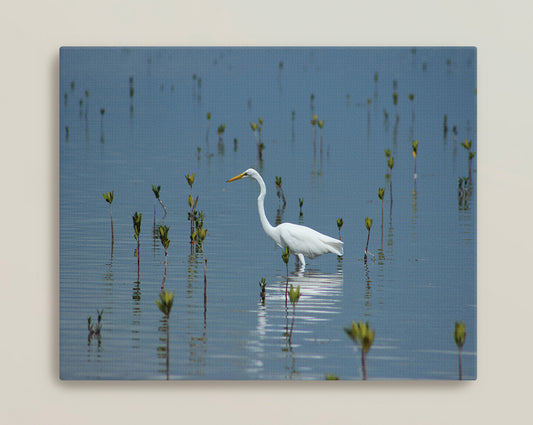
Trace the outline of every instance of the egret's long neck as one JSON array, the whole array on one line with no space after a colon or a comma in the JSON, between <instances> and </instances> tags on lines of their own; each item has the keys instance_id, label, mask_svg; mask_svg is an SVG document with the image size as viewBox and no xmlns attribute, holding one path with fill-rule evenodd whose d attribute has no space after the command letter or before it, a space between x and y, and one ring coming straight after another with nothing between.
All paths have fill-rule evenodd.
<instances>
[{"instance_id":1,"label":"egret's long neck","mask_svg":"<svg viewBox=\"0 0 533 425\"><path fill-rule=\"evenodd\" d=\"M260 186L260 194L258 198L257 197L258 210L262 226L266 234L274 240L274 228L269 222L266 216L264 206L264 199L266 195L266 187L264 182L260 176L259 176L257 180Z\"/></svg>"}]
</instances>

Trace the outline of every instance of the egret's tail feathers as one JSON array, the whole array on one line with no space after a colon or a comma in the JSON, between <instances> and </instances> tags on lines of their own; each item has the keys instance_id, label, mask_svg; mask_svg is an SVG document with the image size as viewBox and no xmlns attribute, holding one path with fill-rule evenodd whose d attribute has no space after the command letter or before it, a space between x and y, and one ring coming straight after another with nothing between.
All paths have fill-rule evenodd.
<instances>
[{"instance_id":1,"label":"egret's tail feathers","mask_svg":"<svg viewBox=\"0 0 533 425\"><path fill-rule=\"evenodd\" d=\"M341 241L333 239L334 240L326 241L326 243L330 248L331 252L336 254L339 256L343 256L343 247L344 243Z\"/></svg>"}]
</instances>

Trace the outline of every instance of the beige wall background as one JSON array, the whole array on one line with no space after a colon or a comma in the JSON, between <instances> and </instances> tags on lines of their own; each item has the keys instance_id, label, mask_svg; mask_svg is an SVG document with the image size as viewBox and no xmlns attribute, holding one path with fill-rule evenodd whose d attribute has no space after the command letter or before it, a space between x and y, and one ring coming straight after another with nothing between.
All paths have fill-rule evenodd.
<instances>
[{"instance_id":1,"label":"beige wall background","mask_svg":"<svg viewBox=\"0 0 533 425\"><path fill-rule=\"evenodd\" d=\"M74 0L2 2L0 17L0 169L2 185L0 275L0 424L148 424L165 423L268 424L277 423L306 424L467 424L526 423L530 418L532 363L531 321L532 280L529 266L533 258L531 223L533 183L532 99L532 3L519 0L474 2L453 0L430 2L421 0L387 1L224 1L79 1ZM341 45L345 46L416 45L428 46L465 45L478 47L478 342L478 380L474 382L318 382L309 383L237 382L61 382L58 378L59 181L58 116L59 86L59 47L66 45L193 45Z\"/></svg>"}]
</instances>

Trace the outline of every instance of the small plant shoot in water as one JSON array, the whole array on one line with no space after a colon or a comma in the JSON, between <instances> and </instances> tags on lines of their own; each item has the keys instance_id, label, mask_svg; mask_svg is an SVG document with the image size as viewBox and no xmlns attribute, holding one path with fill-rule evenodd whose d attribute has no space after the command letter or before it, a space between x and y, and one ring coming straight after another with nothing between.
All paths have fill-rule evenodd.
<instances>
[{"instance_id":1,"label":"small plant shoot in water","mask_svg":"<svg viewBox=\"0 0 533 425\"><path fill-rule=\"evenodd\" d=\"M313 127L313 149L314 155L316 158L316 131L317 119L317 115L313 115L313 116L310 122Z\"/></svg>"},{"instance_id":2,"label":"small plant shoot in water","mask_svg":"<svg viewBox=\"0 0 533 425\"><path fill-rule=\"evenodd\" d=\"M161 187L160 185L156 187L155 185L152 185L152 190L154 194L157 201L159 201L159 202L163 209L165 213L164 215L166 216L167 212L167 210L160 198L160 193Z\"/></svg>"},{"instance_id":3,"label":"small plant shoot in water","mask_svg":"<svg viewBox=\"0 0 533 425\"><path fill-rule=\"evenodd\" d=\"M372 346L374 339L375 331L371 329L368 321L364 324L361 320L357 324L352 321L351 327L344 328L344 331L353 342L361 347L361 358L363 374L363 380L367 380L366 361L366 357Z\"/></svg>"},{"instance_id":4,"label":"small plant shoot in water","mask_svg":"<svg viewBox=\"0 0 533 425\"><path fill-rule=\"evenodd\" d=\"M171 292L166 290L162 290L159 296L159 300L156 299L155 302L160 311L166 316L168 317L170 315L172 308L174 300L174 292Z\"/></svg>"},{"instance_id":5,"label":"small plant shoot in water","mask_svg":"<svg viewBox=\"0 0 533 425\"><path fill-rule=\"evenodd\" d=\"M414 179L417 179L417 158L418 144L418 140L414 140L412 143L412 154L415 161L414 170Z\"/></svg>"},{"instance_id":6,"label":"small plant shoot in water","mask_svg":"<svg viewBox=\"0 0 533 425\"><path fill-rule=\"evenodd\" d=\"M339 233L339 240L343 240L341 238L341 229L343 225L343 219L341 218L337 218L337 225Z\"/></svg>"},{"instance_id":7,"label":"small plant shoot in water","mask_svg":"<svg viewBox=\"0 0 533 425\"><path fill-rule=\"evenodd\" d=\"M251 128L254 133L254 136L257 148L258 156L258 160L261 161L263 160L262 154L264 147L264 145L258 137L257 134L258 128L258 124L256 123L251 122L250 125Z\"/></svg>"},{"instance_id":8,"label":"small plant shoot in water","mask_svg":"<svg viewBox=\"0 0 533 425\"><path fill-rule=\"evenodd\" d=\"M462 380L462 362L461 355L462 349L464 345L466 336L466 325L462 322L455 322L454 338L456 345L458 348L458 360L459 376L459 380Z\"/></svg>"},{"instance_id":9,"label":"small plant shoot in water","mask_svg":"<svg viewBox=\"0 0 533 425\"><path fill-rule=\"evenodd\" d=\"M370 232L372 225L373 220L367 217L365 219L365 226L367 229L368 233L366 245L364 255L364 259L366 262L367 256L368 253L374 257L373 254L368 251L368 248L370 236Z\"/></svg>"},{"instance_id":10,"label":"small plant shoot in water","mask_svg":"<svg viewBox=\"0 0 533 425\"><path fill-rule=\"evenodd\" d=\"M317 124L320 130L320 154L322 157L323 151L323 131L324 121L322 120L317 120Z\"/></svg>"},{"instance_id":11,"label":"small plant shoot in water","mask_svg":"<svg viewBox=\"0 0 533 425\"><path fill-rule=\"evenodd\" d=\"M394 165L394 159L392 156L388 158L388 164L390 180L390 209L392 213L393 198L392 187L392 172Z\"/></svg>"},{"instance_id":12,"label":"small plant shoot in water","mask_svg":"<svg viewBox=\"0 0 533 425\"><path fill-rule=\"evenodd\" d=\"M112 192L107 192L102 194L106 202L109 203L110 207L111 225L112 244L113 246L114 238L114 230L113 221L112 204L114 197L114 191L110 191Z\"/></svg>"},{"instance_id":13,"label":"small plant shoot in water","mask_svg":"<svg viewBox=\"0 0 533 425\"><path fill-rule=\"evenodd\" d=\"M223 135L225 131L226 125L224 124L220 124L217 129L218 139L218 152L221 154L225 153L224 152Z\"/></svg>"},{"instance_id":14,"label":"small plant shoot in water","mask_svg":"<svg viewBox=\"0 0 533 425\"><path fill-rule=\"evenodd\" d=\"M167 270L167 266L168 248L170 243L170 239L168 238L169 226L164 225L160 225L158 231L159 229L159 238L163 247L164 247L165 255L164 266L165 264L164 274L161 286L161 291L163 291L166 278Z\"/></svg>"},{"instance_id":15,"label":"small plant shoot in water","mask_svg":"<svg viewBox=\"0 0 533 425\"><path fill-rule=\"evenodd\" d=\"M103 108L100 109L101 119L101 143L104 143L105 141L104 134L103 123L105 111L105 109Z\"/></svg>"},{"instance_id":16,"label":"small plant shoot in water","mask_svg":"<svg viewBox=\"0 0 533 425\"><path fill-rule=\"evenodd\" d=\"M194 172L185 176L187 182L190 187L191 191L191 195L188 195L187 200L190 210L188 213L188 219L190 222L190 236L191 248L194 243L194 239L193 234L194 236L195 225L197 218L197 213L196 209L198 202L199 196L193 197L193 186L195 179Z\"/></svg>"},{"instance_id":17,"label":"small plant shoot in water","mask_svg":"<svg viewBox=\"0 0 533 425\"><path fill-rule=\"evenodd\" d=\"M290 289L288 292L289 299L293 307L293 312L290 331L289 336L289 341L292 341L292 336L295 318L295 314L296 304L298 303L300 296L300 286L299 284L295 290L292 284L290 285Z\"/></svg>"},{"instance_id":18,"label":"small plant shoot in water","mask_svg":"<svg viewBox=\"0 0 533 425\"><path fill-rule=\"evenodd\" d=\"M281 199L283 202L283 208L285 208L286 204L286 199L283 191L282 184L282 177L280 176L276 176L275 179L276 192L277 192L278 201L279 203Z\"/></svg>"},{"instance_id":19,"label":"small plant shoot in water","mask_svg":"<svg viewBox=\"0 0 533 425\"><path fill-rule=\"evenodd\" d=\"M261 303L264 307L265 303L266 293L266 279L263 277L262 277L259 283L260 288L261 290L260 295L261 299Z\"/></svg>"},{"instance_id":20,"label":"small plant shoot in water","mask_svg":"<svg viewBox=\"0 0 533 425\"><path fill-rule=\"evenodd\" d=\"M465 142L460 144L468 151L468 161L469 173L468 177L470 184L472 181L472 161L476 154L476 152L471 152L472 145L472 141L465 138Z\"/></svg>"},{"instance_id":21,"label":"small plant shoot in water","mask_svg":"<svg viewBox=\"0 0 533 425\"><path fill-rule=\"evenodd\" d=\"M385 190L384 188L378 188L378 198L380 199L381 203L381 249L383 249L383 206Z\"/></svg>"},{"instance_id":22,"label":"small plant shoot in water","mask_svg":"<svg viewBox=\"0 0 533 425\"><path fill-rule=\"evenodd\" d=\"M139 281L139 277L140 255L140 234L142 217L142 213L135 212L133 216L132 216L134 231L134 236L137 242L137 247L135 251L135 256L137 257L138 263L138 279Z\"/></svg>"}]
</instances>

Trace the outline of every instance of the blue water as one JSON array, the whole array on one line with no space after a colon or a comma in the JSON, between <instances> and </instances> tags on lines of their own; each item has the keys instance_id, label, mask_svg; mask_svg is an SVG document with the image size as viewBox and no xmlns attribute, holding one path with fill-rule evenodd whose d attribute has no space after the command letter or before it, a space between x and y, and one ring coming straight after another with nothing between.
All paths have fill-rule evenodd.
<instances>
[{"instance_id":1,"label":"blue water","mask_svg":"<svg viewBox=\"0 0 533 425\"><path fill-rule=\"evenodd\" d=\"M474 157L469 202L458 202L458 178L468 176L468 154L460 143L469 138L476 152L476 50L471 48L61 48L60 56L60 374L62 379L323 379L329 373L344 379L362 379L361 352L342 330L353 321L368 321L376 336L367 359L367 379L458 379L458 351L453 338L454 321L465 322L468 335L462 353L463 379L476 379L477 348L476 249L476 162ZM263 233L257 211L258 185L253 181L225 182L251 166L260 171L267 185L266 212L272 224L282 221L304 224L338 238L337 217L343 217L344 258L329 255L310 260L302 273L290 258L288 283L302 286L291 338L287 335L294 309L285 303L286 270L279 248ZM208 232L204 247L207 260L207 292L204 304L203 255L190 247L187 198L191 191L184 176L195 173L194 192ZM174 292L174 305L167 321L156 305L164 272L164 248L153 236L154 222L170 226L166 289ZM142 212L139 279L131 215ZM96 310L103 309L101 338L88 339L87 317L96 318ZM259 161L250 122L256 122L263 117L263 161ZM281 176L287 205L283 211L276 195L274 177ZM312 115L324 121L322 152L318 127L314 153ZM113 190L114 240L111 244L110 208L101 195ZM374 218L368 249L376 258L363 259L367 235L365 217ZM410 142L419 140L416 182ZM390 149L395 160L392 176L387 176L386 148ZM169 213L155 202L152 185L161 185L161 198ZM386 189L383 205L383 246L378 186ZM261 303L259 281L263 276L267 283L265 302ZM217 128L221 123L227 126L219 143ZM446 113L449 130L444 138L443 121ZM301 217L297 199L305 198ZM397 108L393 103L393 91L398 93Z\"/></svg>"}]
</instances>

